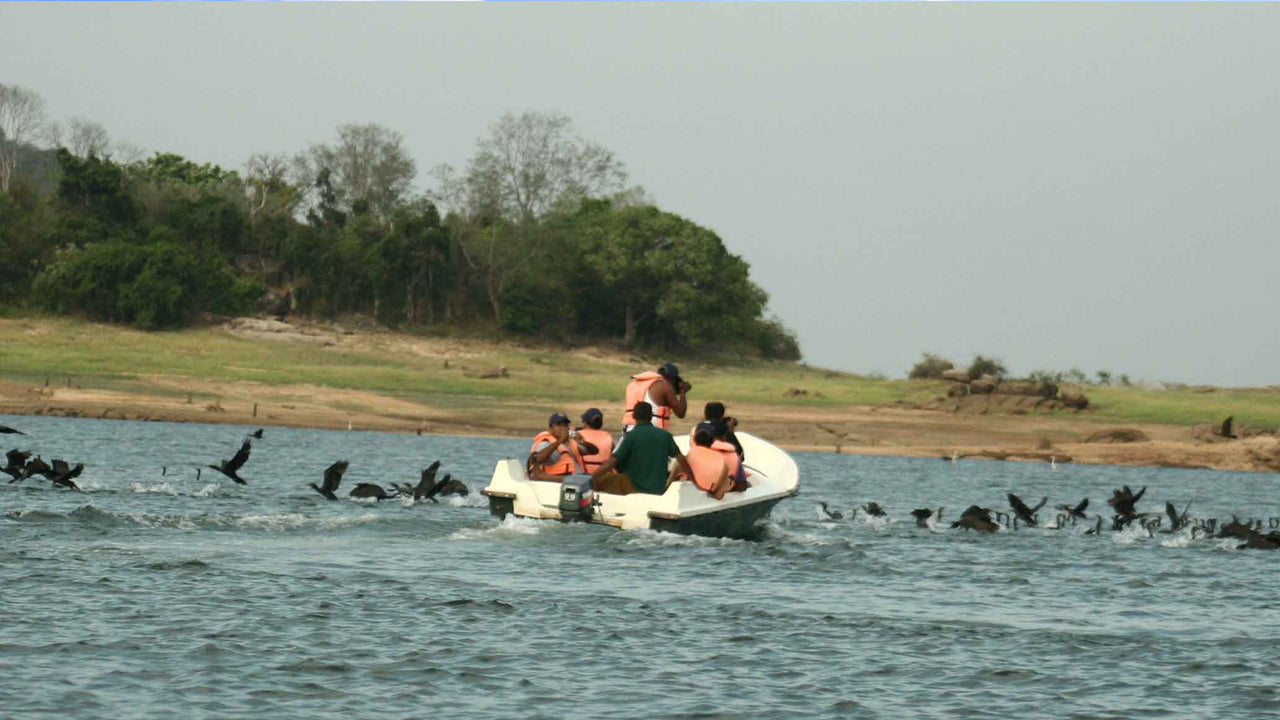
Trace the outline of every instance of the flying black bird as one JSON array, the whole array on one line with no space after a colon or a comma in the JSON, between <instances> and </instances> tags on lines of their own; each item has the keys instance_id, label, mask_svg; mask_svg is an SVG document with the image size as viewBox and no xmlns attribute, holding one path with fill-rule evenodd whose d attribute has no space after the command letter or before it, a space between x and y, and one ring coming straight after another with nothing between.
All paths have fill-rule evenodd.
<instances>
[{"instance_id":1,"label":"flying black bird","mask_svg":"<svg viewBox=\"0 0 1280 720\"><path fill-rule=\"evenodd\" d=\"M436 495L441 496L454 495L465 496L469 495L469 489L466 484L456 478L446 475L445 480L437 484Z\"/></svg>"},{"instance_id":2,"label":"flying black bird","mask_svg":"<svg viewBox=\"0 0 1280 720\"><path fill-rule=\"evenodd\" d=\"M36 458L28 462L17 480L24 480L31 477L36 474L44 475L46 478L51 479L56 475L48 464L38 455Z\"/></svg>"},{"instance_id":3,"label":"flying black bird","mask_svg":"<svg viewBox=\"0 0 1280 720\"><path fill-rule=\"evenodd\" d=\"M1234 416L1229 416L1220 424L1219 433L1222 437L1234 439L1237 437L1233 432L1233 424Z\"/></svg>"},{"instance_id":4,"label":"flying black bird","mask_svg":"<svg viewBox=\"0 0 1280 720\"><path fill-rule=\"evenodd\" d=\"M1065 504L1056 506L1056 509L1065 512L1071 517L1079 519L1086 519L1085 509L1089 506L1089 498L1084 498L1079 504L1074 507Z\"/></svg>"},{"instance_id":5,"label":"flying black bird","mask_svg":"<svg viewBox=\"0 0 1280 720\"><path fill-rule=\"evenodd\" d=\"M263 439L263 432L264 432L263 428L259 428L247 436L256 439Z\"/></svg>"},{"instance_id":6,"label":"flying black bird","mask_svg":"<svg viewBox=\"0 0 1280 720\"><path fill-rule=\"evenodd\" d=\"M248 483L236 473L244 464L250 455L251 445L250 441L246 439L239 450L232 459L223 461L218 465L206 465L210 468L220 472L237 483L242 484Z\"/></svg>"},{"instance_id":7,"label":"flying black bird","mask_svg":"<svg viewBox=\"0 0 1280 720\"><path fill-rule=\"evenodd\" d=\"M820 501L821 511L825 520L840 520L844 518L843 513L837 510L834 511L829 509L827 503L824 501Z\"/></svg>"},{"instance_id":8,"label":"flying black bird","mask_svg":"<svg viewBox=\"0 0 1280 720\"><path fill-rule=\"evenodd\" d=\"M423 497L438 503L435 499L438 496L444 496L454 494L465 496L469 494L469 490L466 485L459 480L452 478L451 474L446 474L444 478L436 483ZM418 495L415 490L415 497Z\"/></svg>"},{"instance_id":9,"label":"flying black bird","mask_svg":"<svg viewBox=\"0 0 1280 720\"><path fill-rule=\"evenodd\" d=\"M967 530L971 529L979 532L990 533L998 532L1000 526L992 520L990 509L980 507L972 504L961 514L960 519L951 525L952 528L962 528Z\"/></svg>"},{"instance_id":10,"label":"flying black bird","mask_svg":"<svg viewBox=\"0 0 1280 720\"><path fill-rule=\"evenodd\" d=\"M334 501L338 500L335 493L340 484L342 477L348 466L348 462L344 460L333 463L324 471L323 480L323 486L318 486L314 483L309 483L310 487L314 489L329 500Z\"/></svg>"},{"instance_id":11,"label":"flying black bird","mask_svg":"<svg viewBox=\"0 0 1280 720\"><path fill-rule=\"evenodd\" d=\"M25 452L15 448L6 453L7 466L0 467L0 471L5 472L12 476L11 482L21 479L21 475L25 467L27 460L30 456L30 452Z\"/></svg>"},{"instance_id":12,"label":"flying black bird","mask_svg":"<svg viewBox=\"0 0 1280 720\"><path fill-rule=\"evenodd\" d=\"M876 502L872 501L863 506L863 510L869 515L875 517L884 517L886 514L884 510Z\"/></svg>"},{"instance_id":13,"label":"flying black bird","mask_svg":"<svg viewBox=\"0 0 1280 720\"><path fill-rule=\"evenodd\" d=\"M397 495L387 493L385 489L376 484L370 483L359 483L348 495L352 497L363 498L375 498L380 501L384 499L394 498Z\"/></svg>"},{"instance_id":14,"label":"flying black bird","mask_svg":"<svg viewBox=\"0 0 1280 720\"><path fill-rule=\"evenodd\" d=\"M1187 521L1187 514L1189 511L1189 502L1187 508L1179 515L1175 507L1168 500L1166 503L1165 512L1170 521L1170 528L1168 532L1176 532L1186 525Z\"/></svg>"},{"instance_id":15,"label":"flying black bird","mask_svg":"<svg viewBox=\"0 0 1280 720\"><path fill-rule=\"evenodd\" d=\"M26 433L11 427L3 425L0 425L0 434L13 434L26 435Z\"/></svg>"},{"instance_id":16,"label":"flying black bird","mask_svg":"<svg viewBox=\"0 0 1280 720\"><path fill-rule=\"evenodd\" d=\"M933 510L926 508L912 510L911 514L916 520L916 524L918 527L927 529L929 527L927 522L934 514ZM942 508L939 508L938 515L940 518Z\"/></svg>"},{"instance_id":17,"label":"flying black bird","mask_svg":"<svg viewBox=\"0 0 1280 720\"><path fill-rule=\"evenodd\" d=\"M1145 486L1136 494L1126 484L1120 489L1113 490L1113 497L1107 501L1117 513L1116 526L1120 528L1137 517L1136 504L1146 492Z\"/></svg>"},{"instance_id":18,"label":"flying black bird","mask_svg":"<svg viewBox=\"0 0 1280 720\"><path fill-rule=\"evenodd\" d=\"M1026 525L1031 526L1037 525L1034 514L1045 505L1047 501L1047 497L1042 499L1034 508L1029 507L1022 501L1020 497L1012 493L1008 493L1007 497L1011 508L1016 514Z\"/></svg>"},{"instance_id":19,"label":"flying black bird","mask_svg":"<svg viewBox=\"0 0 1280 720\"><path fill-rule=\"evenodd\" d=\"M75 467L70 469L66 472L58 475L52 479L52 484L56 487L64 487L76 491L80 491L78 485L72 481L72 478L78 477L84 469L84 463L78 463Z\"/></svg>"},{"instance_id":20,"label":"flying black bird","mask_svg":"<svg viewBox=\"0 0 1280 720\"><path fill-rule=\"evenodd\" d=\"M435 477L441 462L437 460L426 468L422 470L420 480L417 486L412 489L411 494L415 501L419 501L435 494L433 491L435 487Z\"/></svg>"}]
</instances>

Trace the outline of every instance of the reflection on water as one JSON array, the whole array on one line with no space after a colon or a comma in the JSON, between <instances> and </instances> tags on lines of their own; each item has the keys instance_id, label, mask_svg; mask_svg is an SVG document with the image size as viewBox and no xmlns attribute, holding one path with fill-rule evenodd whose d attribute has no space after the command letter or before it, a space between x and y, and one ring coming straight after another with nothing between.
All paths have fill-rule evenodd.
<instances>
[{"instance_id":1,"label":"reflection on water","mask_svg":"<svg viewBox=\"0 0 1280 720\"><path fill-rule=\"evenodd\" d=\"M1201 517L1280 517L1276 475L1192 471L798 454L802 494L778 506L761 541L714 539L490 517L478 495L439 502L324 500L308 487L334 459L351 460L340 495L358 482L411 482L434 459L477 491L499 458L524 453L527 441L268 428L241 473L250 485L240 486L194 468L231 456L246 430L236 427L0 416L32 434L2 438L44 456L86 463L81 494L52 490L44 480L0 486L0 595L6 611L0 646L0 716L173 717L175 707L206 717L656 717L1093 717L1270 715L1280 708L1273 680L1280 667L1272 646L1280 627L1272 575L1280 554L1236 551L1235 542L1132 530L1085 535L1086 524L983 535L946 529L964 507L976 503L1005 511L1008 491L1051 507L1089 497L1096 512L1119 484L1150 488L1138 509L1157 512L1167 499ZM944 523L920 530L908 513L918 507L946 507ZM851 510L873 499L890 513L878 520ZM818 511L820 499L846 517L832 522Z\"/></svg>"}]
</instances>

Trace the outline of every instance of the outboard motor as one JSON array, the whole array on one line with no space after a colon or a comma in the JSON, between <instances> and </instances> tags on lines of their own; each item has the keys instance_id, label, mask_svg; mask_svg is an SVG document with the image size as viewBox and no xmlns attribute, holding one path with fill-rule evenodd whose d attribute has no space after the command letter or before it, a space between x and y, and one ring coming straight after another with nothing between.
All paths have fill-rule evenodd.
<instances>
[{"instance_id":1,"label":"outboard motor","mask_svg":"<svg viewBox=\"0 0 1280 720\"><path fill-rule=\"evenodd\" d=\"M569 475L564 478L561 485L559 505L559 510L562 520L568 522L579 521L588 523L591 519L595 499L591 477L587 475Z\"/></svg>"}]
</instances>

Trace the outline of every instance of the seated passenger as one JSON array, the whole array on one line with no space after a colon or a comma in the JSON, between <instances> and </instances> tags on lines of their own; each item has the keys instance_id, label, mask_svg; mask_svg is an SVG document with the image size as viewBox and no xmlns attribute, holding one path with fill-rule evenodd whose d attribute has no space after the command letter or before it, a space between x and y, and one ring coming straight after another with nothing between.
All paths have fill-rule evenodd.
<instances>
[{"instance_id":1,"label":"seated passenger","mask_svg":"<svg viewBox=\"0 0 1280 720\"><path fill-rule=\"evenodd\" d=\"M585 426L577 430L579 437L593 445L597 451L593 453L584 453L583 459L587 473L594 473L612 454L614 443L612 436L606 431L602 430L604 418L602 412L596 408L590 408L580 416Z\"/></svg>"},{"instance_id":2,"label":"seated passenger","mask_svg":"<svg viewBox=\"0 0 1280 720\"><path fill-rule=\"evenodd\" d=\"M736 447L727 440L733 434L727 423L722 421L715 423L704 423L712 429L714 439L711 448L721 453L728 469L729 477L732 483L731 492L742 492L751 486L746 479L746 472L741 459L740 446Z\"/></svg>"},{"instance_id":3,"label":"seated passenger","mask_svg":"<svg viewBox=\"0 0 1280 720\"><path fill-rule=\"evenodd\" d=\"M708 424L702 422L696 430L694 436L694 446L690 448L687 458L688 464L693 472L682 474L680 467L672 468L667 482L691 478L695 485L718 500L723 499L725 493L730 490L732 483L728 476L728 469L722 454L711 447L714 441L714 432Z\"/></svg>"},{"instance_id":4,"label":"seated passenger","mask_svg":"<svg viewBox=\"0 0 1280 720\"><path fill-rule=\"evenodd\" d=\"M681 469L692 476L690 466L669 432L652 424L652 408L648 402L641 401L630 408L632 416L636 422L634 427L622 437L612 454L591 476L596 487L600 492L624 494L631 492L663 494L667 486L669 458L674 458Z\"/></svg>"},{"instance_id":5,"label":"seated passenger","mask_svg":"<svg viewBox=\"0 0 1280 720\"><path fill-rule=\"evenodd\" d=\"M548 429L535 437L527 463L529 474L532 479L558 481L569 474L585 474L584 453L596 453L595 446L576 436L577 432L570 432L568 416L559 413L555 413L549 417Z\"/></svg>"},{"instance_id":6,"label":"seated passenger","mask_svg":"<svg viewBox=\"0 0 1280 720\"><path fill-rule=\"evenodd\" d=\"M736 418L725 416L725 404L714 401L706 404L704 408L704 422L725 425L725 435L717 435L721 440L732 445L738 455L740 461L745 461L745 455L742 447L734 434L737 424ZM691 433L691 441L696 428L696 424Z\"/></svg>"}]
</instances>

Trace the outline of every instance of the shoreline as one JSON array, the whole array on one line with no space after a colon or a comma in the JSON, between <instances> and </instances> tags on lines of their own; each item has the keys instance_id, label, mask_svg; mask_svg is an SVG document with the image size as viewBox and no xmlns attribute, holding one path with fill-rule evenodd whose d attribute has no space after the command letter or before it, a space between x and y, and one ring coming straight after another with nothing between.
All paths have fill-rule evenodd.
<instances>
[{"instance_id":1,"label":"shoreline","mask_svg":"<svg viewBox=\"0 0 1280 720\"><path fill-rule=\"evenodd\" d=\"M831 408L790 407L740 403L729 408L743 423L743 428L791 451L838 452L848 454L949 459L1088 464L1280 473L1280 438L1264 437L1210 442L1195 439L1189 426L1124 424L1146 434L1151 440L1126 443L1083 443L1094 431L1117 428L1117 424L1076 416L967 415L900 407L850 406ZM268 385L250 382L209 383L183 378L155 378L154 394L73 386L59 388L14 381L0 381L0 414L309 428L506 438L531 438L545 425L549 404L533 400L442 396L437 403L416 402L371 392L306 385ZM620 401L602 400L568 407L571 418L589 406L600 407L606 414L606 427L621 414ZM688 432L696 403L691 401L690 417L673 422L672 432ZM184 386L189 394L173 391Z\"/></svg>"}]
</instances>

